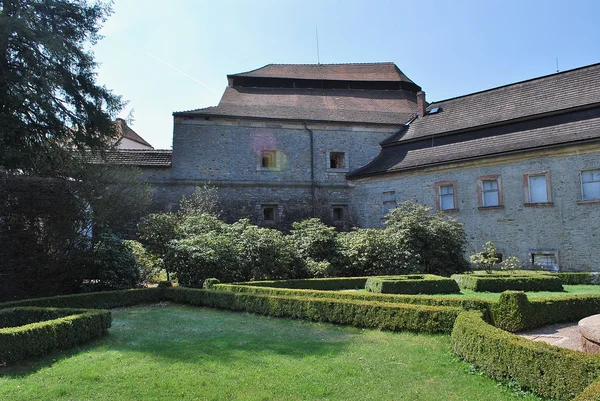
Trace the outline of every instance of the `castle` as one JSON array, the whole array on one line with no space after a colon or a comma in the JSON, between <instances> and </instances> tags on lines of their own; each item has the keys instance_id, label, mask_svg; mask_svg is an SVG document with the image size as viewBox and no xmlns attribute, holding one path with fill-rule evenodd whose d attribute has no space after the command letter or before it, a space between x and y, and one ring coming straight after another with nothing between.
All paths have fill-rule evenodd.
<instances>
[{"instance_id":1,"label":"castle","mask_svg":"<svg viewBox=\"0 0 600 401\"><path fill-rule=\"evenodd\" d=\"M600 270L600 63L429 104L420 86L413 82L393 63L371 63L367 64L270 65L251 71L227 76L229 83L218 106L174 113L173 150L121 150L118 162L139 165L155 191L156 199L167 208L174 207L182 195L205 183L217 185L226 220L246 217L263 226L287 229L292 221L315 216L337 227L382 227L384 215L406 199L447 213L465 224L469 242L468 253L477 252L485 241L494 241L502 257L517 256L524 262L554 270Z\"/></svg>"}]
</instances>

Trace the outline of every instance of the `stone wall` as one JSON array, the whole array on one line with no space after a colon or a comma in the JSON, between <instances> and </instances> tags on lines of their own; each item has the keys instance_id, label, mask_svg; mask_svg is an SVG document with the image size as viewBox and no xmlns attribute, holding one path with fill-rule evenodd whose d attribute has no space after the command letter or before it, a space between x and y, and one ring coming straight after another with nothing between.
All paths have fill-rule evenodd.
<instances>
[{"instance_id":1,"label":"stone wall","mask_svg":"<svg viewBox=\"0 0 600 401\"><path fill-rule=\"evenodd\" d=\"M517 256L524 262L530 262L532 253L555 253L561 270L580 270L587 271L600 269L600 202L582 202L580 170L600 168L600 144L533 152L520 156L502 157L390 175L383 178L367 178L354 181L351 203L359 225L365 227L379 227L383 226L382 211L382 193L394 190L398 203L410 200L436 209L435 183L439 181L456 181L458 211L448 213L465 224L468 237L467 255L477 252L486 241L493 241L505 258L512 255ZM524 172L549 171L552 204L535 206L527 204L524 180ZM477 178L483 176L500 174L504 206L497 208L480 208L478 203Z\"/></svg>"}]
</instances>

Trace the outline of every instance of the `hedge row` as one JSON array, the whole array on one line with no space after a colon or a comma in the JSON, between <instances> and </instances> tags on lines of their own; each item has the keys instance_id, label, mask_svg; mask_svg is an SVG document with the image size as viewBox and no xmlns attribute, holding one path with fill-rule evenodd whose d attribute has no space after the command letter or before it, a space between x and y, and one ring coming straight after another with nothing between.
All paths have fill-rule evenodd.
<instances>
[{"instance_id":1,"label":"hedge row","mask_svg":"<svg viewBox=\"0 0 600 401\"><path fill-rule=\"evenodd\" d=\"M508 275L490 274L462 274L451 276L458 284L461 289L466 289L478 292L500 292L508 290L529 291L563 291L562 280L558 277L543 274L535 275Z\"/></svg>"},{"instance_id":2,"label":"hedge row","mask_svg":"<svg viewBox=\"0 0 600 401\"><path fill-rule=\"evenodd\" d=\"M507 331L514 332L536 328L551 324L577 321L588 316L600 313L600 295L576 295L547 298L537 298L529 300L524 292L512 291L507 291L500 295L499 301L491 305L491 320L495 326Z\"/></svg>"},{"instance_id":3,"label":"hedge row","mask_svg":"<svg viewBox=\"0 0 600 401\"><path fill-rule=\"evenodd\" d=\"M398 331L403 330L415 332L438 333L451 333L455 319L462 309L450 307L363 301L325 298L280 296L193 289L179 287L165 290L165 298L173 302L255 313L264 315L302 319L349 325Z\"/></svg>"},{"instance_id":4,"label":"hedge row","mask_svg":"<svg viewBox=\"0 0 600 401\"><path fill-rule=\"evenodd\" d=\"M556 273L548 273L553 276L559 277L563 284L568 285L575 285L596 284L596 285L600 284L600 272L560 272Z\"/></svg>"},{"instance_id":5,"label":"hedge row","mask_svg":"<svg viewBox=\"0 0 600 401\"><path fill-rule=\"evenodd\" d=\"M50 316L61 316L52 320L40 321L16 327L9 327L0 329L0 363L9 363L43 355L51 351L70 348L75 345L84 343L105 333L111 325L111 312L106 310L72 309L52 309L32 307L17 307L1 311L5 322L16 322L21 318L17 315L24 315L29 321L37 315L39 321Z\"/></svg>"},{"instance_id":6,"label":"hedge row","mask_svg":"<svg viewBox=\"0 0 600 401\"><path fill-rule=\"evenodd\" d=\"M600 356L587 354L553 346L540 342L534 342L506 332L490 325L483 320L480 311L465 311L457 317L451 338L453 352L481 370L487 375L499 380L514 380L523 388L530 389L545 397L560 400L570 400L592 383L600 374Z\"/></svg>"},{"instance_id":7,"label":"hedge row","mask_svg":"<svg viewBox=\"0 0 600 401\"><path fill-rule=\"evenodd\" d=\"M598 378L572 401L596 401L600 400L600 378Z\"/></svg>"},{"instance_id":8,"label":"hedge row","mask_svg":"<svg viewBox=\"0 0 600 401\"><path fill-rule=\"evenodd\" d=\"M459 293L460 289L454 279L428 274L421 275L405 275L384 277L369 277L366 282L365 286L365 290L374 293L397 294L438 294Z\"/></svg>"},{"instance_id":9,"label":"hedge row","mask_svg":"<svg viewBox=\"0 0 600 401\"><path fill-rule=\"evenodd\" d=\"M144 289L138 289L122 290L60 296L41 298L36 298L10 302L0 303L0 309L13 307L28 306L67 308L109 309L113 308L131 306L144 303L155 303L163 300L162 289L146 288Z\"/></svg>"},{"instance_id":10,"label":"hedge row","mask_svg":"<svg viewBox=\"0 0 600 401\"><path fill-rule=\"evenodd\" d=\"M300 289L323 290L363 289L368 278L369 277L339 277L337 278L322 278L304 279L282 280L261 281L243 282L233 283L237 285L254 286L279 288Z\"/></svg>"},{"instance_id":11,"label":"hedge row","mask_svg":"<svg viewBox=\"0 0 600 401\"><path fill-rule=\"evenodd\" d=\"M380 294L365 292L336 292L316 290L293 289L273 287L265 287L241 285L242 283L234 284L219 284L211 286L212 290L228 292L246 293L260 295L294 296L348 300L410 304L437 306L446 306L470 310L473 309L479 310L487 314L494 302L486 300L464 297L459 298L453 297L422 295Z\"/></svg>"}]
</instances>

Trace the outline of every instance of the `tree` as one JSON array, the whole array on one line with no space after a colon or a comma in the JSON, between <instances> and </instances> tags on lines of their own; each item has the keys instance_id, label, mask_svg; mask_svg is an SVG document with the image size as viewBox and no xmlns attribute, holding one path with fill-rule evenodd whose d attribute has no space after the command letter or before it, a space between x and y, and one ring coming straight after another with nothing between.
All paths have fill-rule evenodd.
<instances>
[{"instance_id":1,"label":"tree","mask_svg":"<svg viewBox=\"0 0 600 401\"><path fill-rule=\"evenodd\" d=\"M97 65L89 48L100 38L98 32L102 24L112 12L111 4L96 0L85 1L69 0L0 0L0 167L6 170L17 169L27 172L50 174L57 169L56 162L65 154L71 155L73 150L104 150L115 138L117 134L112 119L124 105L120 97L95 82Z\"/></svg>"}]
</instances>

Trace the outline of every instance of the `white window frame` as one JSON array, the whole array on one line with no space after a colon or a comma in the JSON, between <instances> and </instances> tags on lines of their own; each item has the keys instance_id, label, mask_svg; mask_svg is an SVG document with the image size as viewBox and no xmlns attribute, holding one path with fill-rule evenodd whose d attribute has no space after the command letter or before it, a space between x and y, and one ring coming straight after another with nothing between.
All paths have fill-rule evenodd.
<instances>
[{"instance_id":1,"label":"white window frame","mask_svg":"<svg viewBox=\"0 0 600 401\"><path fill-rule=\"evenodd\" d=\"M503 207L502 184L500 175L487 175L485 176L481 176L477 178L478 201L478 205L480 209L484 209L501 208ZM486 204L485 199L485 194L489 192L497 192L497 205L490 205ZM485 189L485 182L492 182L496 182L497 187L495 191L490 191Z\"/></svg>"},{"instance_id":2,"label":"white window frame","mask_svg":"<svg viewBox=\"0 0 600 401\"><path fill-rule=\"evenodd\" d=\"M392 210L396 209L397 207L397 203L396 192L394 191L384 191L382 194L382 217L384 217Z\"/></svg>"},{"instance_id":3,"label":"white window frame","mask_svg":"<svg viewBox=\"0 0 600 401\"><path fill-rule=\"evenodd\" d=\"M595 184L600 186L600 169L587 169L585 170L581 170L580 173L581 193L583 201L600 201L600 197L585 197L585 184L590 184L594 185ZM584 182L584 173L589 173L592 172L592 181L588 182ZM593 175L598 174L598 179Z\"/></svg>"},{"instance_id":4,"label":"white window frame","mask_svg":"<svg viewBox=\"0 0 600 401\"><path fill-rule=\"evenodd\" d=\"M434 185L436 200L436 209L443 212L449 212L458 211L457 186L457 181L437 181ZM452 208L443 208L443 197L447 197L452 195ZM452 193L442 194L443 188L447 188L452 187Z\"/></svg>"},{"instance_id":5,"label":"white window frame","mask_svg":"<svg viewBox=\"0 0 600 401\"><path fill-rule=\"evenodd\" d=\"M523 175L525 194L525 205L552 205L552 194L551 187L550 172L546 170L541 171L533 171L524 173ZM532 197L530 179L532 177L538 177L542 175L545 179L546 199L543 201L532 201Z\"/></svg>"}]
</instances>

